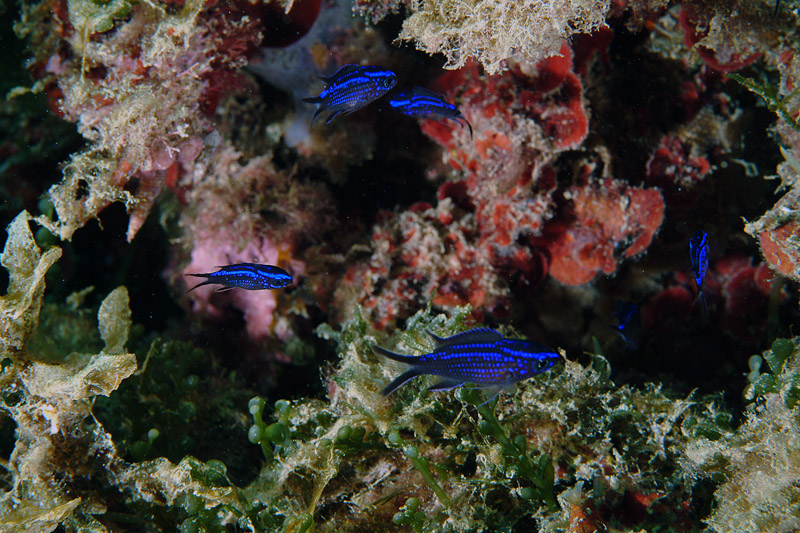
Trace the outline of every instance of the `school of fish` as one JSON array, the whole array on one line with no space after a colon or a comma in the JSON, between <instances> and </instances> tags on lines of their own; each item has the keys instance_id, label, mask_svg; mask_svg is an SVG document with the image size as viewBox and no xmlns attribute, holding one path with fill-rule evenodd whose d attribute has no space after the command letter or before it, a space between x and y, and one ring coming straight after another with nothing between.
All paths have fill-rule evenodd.
<instances>
[{"instance_id":1,"label":"school of fish","mask_svg":"<svg viewBox=\"0 0 800 533\"><path fill-rule=\"evenodd\" d=\"M441 379L427 389L430 391L448 390L471 384L482 389L494 390L494 394L532 376L548 371L561 359L556 351L544 345L523 339L509 338L490 328L477 328L444 338L428 332L435 342L434 351L418 356L400 354L376 345L374 351L392 360L408 364L409 368L391 381L381 392L386 396L420 375L437 375ZM317 97L304 98L304 102L318 105L311 123L323 112L329 112L326 124L338 115L347 115L364 107L388 93L398 83L395 72L376 66L361 66L349 64L343 66L330 76L321 78L327 85ZM190 288L187 292L209 284L218 284L217 293L234 289L269 290L289 287L295 282L288 272L278 266L254 263L237 263L218 267L216 272L188 274L205 280ZM417 86L390 97L389 106L397 112L413 117L451 120L467 126L472 139L473 128L457 107L430 90ZM641 316L636 303L618 301L615 316L619 324L612 326L629 349L634 350L640 348ZM708 233L699 229L689 240L690 261L697 289L697 297L706 313L703 286L709 265Z\"/></svg>"}]
</instances>

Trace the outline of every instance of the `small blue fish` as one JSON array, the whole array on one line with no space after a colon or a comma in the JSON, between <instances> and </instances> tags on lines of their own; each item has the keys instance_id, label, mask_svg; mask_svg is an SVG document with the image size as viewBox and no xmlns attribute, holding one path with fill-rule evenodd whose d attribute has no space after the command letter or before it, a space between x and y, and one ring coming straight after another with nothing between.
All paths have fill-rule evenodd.
<instances>
[{"instance_id":1,"label":"small blue fish","mask_svg":"<svg viewBox=\"0 0 800 533\"><path fill-rule=\"evenodd\" d=\"M454 105L447 102L439 95L427 89L415 85L412 90L399 93L394 96L390 99L389 104L393 109L408 116L428 118L443 118L452 120L461 123L461 120L468 127L471 139L473 135L472 126L461 113L459 109Z\"/></svg>"},{"instance_id":2,"label":"small blue fish","mask_svg":"<svg viewBox=\"0 0 800 533\"><path fill-rule=\"evenodd\" d=\"M617 331L627 347L631 349L638 349L641 331L641 316L639 308L636 304L629 302L618 300L615 315L618 322L618 326L610 326Z\"/></svg>"},{"instance_id":3,"label":"small blue fish","mask_svg":"<svg viewBox=\"0 0 800 533\"><path fill-rule=\"evenodd\" d=\"M689 244L691 264L695 279L698 293L698 298L700 300L704 311L705 309L705 299L702 291L704 282L709 265L708 256L709 251L708 236L705 231L701 230L696 232L691 236Z\"/></svg>"},{"instance_id":4,"label":"small blue fish","mask_svg":"<svg viewBox=\"0 0 800 533\"><path fill-rule=\"evenodd\" d=\"M365 106L380 97L393 88L398 78L394 72L375 66L362 66L350 64L343 66L330 77L320 77L328 86L316 97L303 98L303 102L319 104L313 116L312 123L320 113L327 110L331 112L327 119L326 124L339 114L347 115Z\"/></svg>"},{"instance_id":5,"label":"small blue fish","mask_svg":"<svg viewBox=\"0 0 800 533\"><path fill-rule=\"evenodd\" d=\"M508 339L498 332L487 328L477 328L446 338L442 338L429 332L438 345L433 352L419 356L401 355L378 346L373 347L376 352L393 360L411 364L411 368L403 373L386 386L382 393L386 397L414 377L426 374L436 375L442 378L439 382L430 387L429 391L446 390L462 386L467 382L473 383L482 388L493 387L498 389L526 379L535 374L547 371L559 360L559 355L551 349L536 343L520 339Z\"/></svg>"},{"instance_id":6,"label":"small blue fish","mask_svg":"<svg viewBox=\"0 0 800 533\"><path fill-rule=\"evenodd\" d=\"M210 284L218 284L222 286L216 289L217 293L237 288L249 290L280 289L292 284L293 280L290 274L277 266L252 263L239 263L220 267L218 271L210 273L186 274L189 276L206 278L206 280L188 290L187 293L199 287Z\"/></svg>"}]
</instances>

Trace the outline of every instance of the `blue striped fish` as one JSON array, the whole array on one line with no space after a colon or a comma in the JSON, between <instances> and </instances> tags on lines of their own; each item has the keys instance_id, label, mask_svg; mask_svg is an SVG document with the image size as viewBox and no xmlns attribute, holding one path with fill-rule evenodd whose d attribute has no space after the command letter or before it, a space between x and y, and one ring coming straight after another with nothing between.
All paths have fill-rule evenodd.
<instances>
[{"instance_id":1,"label":"blue striped fish","mask_svg":"<svg viewBox=\"0 0 800 533\"><path fill-rule=\"evenodd\" d=\"M331 76L321 78L328 86L316 97L303 98L304 102L318 104L311 123L324 111L330 111L326 124L339 114L347 115L365 106L380 97L393 88L397 80L396 74L389 70L375 66L362 66L350 64L343 66Z\"/></svg>"},{"instance_id":2,"label":"blue striped fish","mask_svg":"<svg viewBox=\"0 0 800 533\"><path fill-rule=\"evenodd\" d=\"M708 255L709 253L708 234L703 230L699 230L691 236L689 244L690 252L690 258L697 287L698 294L697 298L700 299L702 307L705 313L705 299L703 293L703 286L709 265Z\"/></svg>"},{"instance_id":3,"label":"blue striped fish","mask_svg":"<svg viewBox=\"0 0 800 533\"><path fill-rule=\"evenodd\" d=\"M502 388L548 370L559 360L559 355L550 348L528 340L506 338L497 331L487 328L477 328L446 338L429 333L437 343L433 352L419 356L401 355L378 346L373 347L374 351L393 360L409 364L411 368L396 378L383 389L382 394L387 396L415 377L427 374L439 376L441 380L428 389L432 391L452 389L471 382L482 388Z\"/></svg>"},{"instance_id":4,"label":"blue striped fish","mask_svg":"<svg viewBox=\"0 0 800 533\"><path fill-rule=\"evenodd\" d=\"M199 287L210 284L218 284L222 286L215 290L221 292L237 288L249 290L280 289L292 284L293 280L290 274L277 266L252 263L238 263L220 267L216 272L208 273L186 274L189 276L206 278L206 280L189 289L187 293Z\"/></svg>"},{"instance_id":5,"label":"blue striped fish","mask_svg":"<svg viewBox=\"0 0 800 533\"><path fill-rule=\"evenodd\" d=\"M461 120L469 129L471 139L473 134L472 126L464 117L456 106L446 101L439 95L427 89L415 85L412 90L399 93L391 98L389 102L390 107L399 112L412 117L433 118L440 118L449 119L461 123Z\"/></svg>"}]
</instances>

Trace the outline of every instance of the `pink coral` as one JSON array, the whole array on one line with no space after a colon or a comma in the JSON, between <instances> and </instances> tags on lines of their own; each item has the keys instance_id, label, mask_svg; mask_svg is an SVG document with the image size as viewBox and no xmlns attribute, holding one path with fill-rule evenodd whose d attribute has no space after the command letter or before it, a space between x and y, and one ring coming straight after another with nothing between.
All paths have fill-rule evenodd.
<instances>
[{"instance_id":1,"label":"pink coral","mask_svg":"<svg viewBox=\"0 0 800 533\"><path fill-rule=\"evenodd\" d=\"M697 8L690 3L682 5L679 16L679 21L684 33L684 42L687 48L696 50L702 59L713 69L720 72L731 72L742 69L759 59L761 52L751 43L744 43L728 42L724 46L710 47L704 40L709 35L711 23L709 13L698 12Z\"/></svg>"},{"instance_id":2,"label":"pink coral","mask_svg":"<svg viewBox=\"0 0 800 533\"><path fill-rule=\"evenodd\" d=\"M384 214L373 231L371 259L349 269L334 301L341 312L346 302L360 301L380 329L430 299L441 306L471 304L479 315L486 311L502 317L509 311L511 287L535 287L549 273L564 284L588 283L598 272L613 273L621 260L640 254L647 248L664 217L664 201L657 190L632 187L610 178L598 183L585 182L562 191L571 203L554 222L558 184L553 163L558 153L580 146L588 132L588 116L583 99L581 79L574 73L571 50L565 44L560 55L533 65L515 64L501 75L485 76L475 64L442 76L434 86L450 100L460 100L460 109L475 129L474 141L464 129L433 120L423 121L422 130L444 147L443 158L455 176L439 187L436 207L422 202L397 215ZM584 62L608 45L607 37L585 42Z\"/></svg>"},{"instance_id":3,"label":"pink coral","mask_svg":"<svg viewBox=\"0 0 800 533\"><path fill-rule=\"evenodd\" d=\"M296 260L287 261L288 250L279 248L267 239L252 239L241 249L234 245L238 239L226 232L222 231L194 244L191 256L191 261L183 270L183 274L213 272L218 266L242 262L253 262L265 264L276 264L285 268L291 273L296 282L303 273L305 264ZM226 308L231 306L242 311L250 339L259 340L272 336L275 325L273 313L277 305L277 291L259 291L237 290L221 293L215 291L215 286L211 285L198 288L190 293L193 311L213 317L220 317ZM191 285L195 281L187 281Z\"/></svg>"},{"instance_id":4,"label":"pink coral","mask_svg":"<svg viewBox=\"0 0 800 533\"><path fill-rule=\"evenodd\" d=\"M191 262L180 270L180 274L211 272L218 266L239 262L254 262L278 265L291 273L297 283L306 270L305 261L299 259L308 241L330 227L332 210L330 199L324 186L303 183L275 170L267 157L256 157L243 164L239 160L239 154L228 147L217 151L206 174L185 193L192 208L183 211L181 222L185 230L184 247L191 255ZM285 337L292 335L291 320L277 329L277 312L283 317L292 311L276 307L284 291L256 291L234 290L223 294L213 292L213 288L202 287L188 294L196 312L219 318L225 308L234 307L243 313L248 334L254 341L278 335ZM167 273L175 285L183 287L184 283L173 269Z\"/></svg>"},{"instance_id":5,"label":"pink coral","mask_svg":"<svg viewBox=\"0 0 800 533\"><path fill-rule=\"evenodd\" d=\"M716 263L714 270L714 275L720 286L724 304L722 320L722 326L728 333L745 342L756 342L761 336L767 319L767 305L774 273L765 265L754 266L750 258L738 257L734 256L722 259Z\"/></svg>"},{"instance_id":6,"label":"pink coral","mask_svg":"<svg viewBox=\"0 0 800 533\"><path fill-rule=\"evenodd\" d=\"M559 55L548 58L534 65L514 64L502 74L491 76L482 76L478 66L472 63L461 69L443 75L434 86L451 99L461 99L460 108L475 130L475 143L466 143L462 133L454 138L449 126L429 121L423 124L423 131L454 153L449 158L449 163L453 168L475 170L490 165L485 171L500 170L512 165L507 172L515 176L519 170L518 156L526 149L533 150L534 154L525 153L527 161L537 152L555 152L576 147L582 143L588 133L588 117L583 99L582 83L573 70L572 51L565 42Z\"/></svg>"},{"instance_id":7,"label":"pink coral","mask_svg":"<svg viewBox=\"0 0 800 533\"><path fill-rule=\"evenodd\" d=\"M443 199L435 208L422 202L395 216L385 212L373 231L372 241L373 253L368 262L350 267L337 291L336 300L342 314L346 314L347 309L340 309L348 301L359 301L369 314L375 326L383 329L399 318L406 316L434 295L436 304L447 306L470 304L481 312L488 310L502 315L508 304L509 293L492 264L489 250L475 241L477 235L474 216L457 210L450 199ZM357 293L354 300L351 293L354 289Z\"/></svg>"},{"instance_id":8,"label":"pink coral","mask_svg":"<svg viewBox=\"0 0 800 533\"><path fill-rule=\"evenodd\" d=\"M123 202L131 212L127 238L132 239L143 222L171 173L167 172L179 159L183 167L170 172L192 172L198 144L215 127L204 111L213 111L218 98L241 80L237 72L261 40L261 20L248 1L219 4L215 2L189 4L174 12L152 3L132 3L129 13L119 7L119 14L104 13L108 6L90 2L82 3L80 9L66 9L64 1L44 3L37 8L45 22L43 28L27 29L39 55L30 67L37 77L56 76L47 87L50 103L61 117L77 123L79 131L90 143L86 150L74 156L65 168L63 182L50 189L49 195L57 213L57 220L40 217L39 222L63 239L69 239L72 233L112 202ZM185 148L195 157L178 157ZM45 17L46 10L51 8L53 16Z\"/></svg>"}]
</instances>

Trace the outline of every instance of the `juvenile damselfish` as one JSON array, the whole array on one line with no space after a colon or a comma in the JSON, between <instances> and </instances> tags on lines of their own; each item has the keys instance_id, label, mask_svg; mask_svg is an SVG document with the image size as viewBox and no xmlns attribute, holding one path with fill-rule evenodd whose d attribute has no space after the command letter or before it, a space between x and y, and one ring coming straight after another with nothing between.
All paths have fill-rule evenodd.
<instances>
[{"instance_id":1,"label":"juvenile damselfish","mask_svg":"<svg viewBox=\"0 0 800 533\"><path fill-rule=\"evenodd\" d=\"M362 66L350 64L343 66L331 76L321 78L328 86L316 97L303 98L304 102L318 104L311 123L324 111L330 111L326 124L339 114L347 115L363 107L382 96L396 85L397 77L394 72L377 66Z\"/></svg>"},{"instance_id":2,"label":"juvenile damselfish","mask_svg":"<svg viewBox=\"0 0 800 533\"><path fill-rule=\"evenodd\" d=\"M206 278L206 280L189 289L187 293L199 287L210 284L217 284L222 285L215 290L221 292L237 288L249 290L280 289L292 284L293 280L290 274L277 266L252 263L238 263L220 267L216 272L208 273L186 274L189 276Z\"/></svg>"},{"instance_id":3,"label":"juvenile damselfish","mask_svg":"<svg viewBox=\"0 0 800 533\"><path fill-rule=\"evenodd\" d=\"M691 236L689 244L691 264L697 286L698 296L705 311L705 299L703 295L703 285L708 270L709 264L708 256L709 252L708 236L705 231L701 230L696 232Z\"/></svg>"},{"instance_id":4,"label":"juvenile damselfish","mask_svg":"<svg viewBox=\"0 0 800 533\"><path fill-rule=\"evenodd\" d=\"M437 345L433 352L419 356L402 355L374 345L375 352L394 360L409 364L411 368L396 378L385 387L381 394L387 396L415 377L426 374L436 375L442 378L439 382L430 387L431 391L452 389L471 382L482 388L502 388L548 370L559 360L559 355L550 348L527 340L506 338L497 331L486 328L477 328L447 338L443 338L430 333Z\"/></svg>"},{"instance_id":5,"label":"juvenile damselfish","mask_svg":"<svg viewBox=\"0 0 800 533\"><path fill-rule=\"evenodd\" d=\"M395 110L406 115L414 117L431 118L440 118L449 119L464 124L468 127L471 139L473 135L472 127L456 106L446 101L439 95L427 89L415 85L410 91L404 91L397 94L389 100L389 105Z\"/></svg>"}]
</instances>

